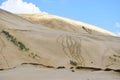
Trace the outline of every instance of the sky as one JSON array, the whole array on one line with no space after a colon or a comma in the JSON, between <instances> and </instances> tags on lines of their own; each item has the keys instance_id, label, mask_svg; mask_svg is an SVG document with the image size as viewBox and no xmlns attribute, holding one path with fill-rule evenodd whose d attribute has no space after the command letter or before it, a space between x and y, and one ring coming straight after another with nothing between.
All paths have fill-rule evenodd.
<instances>
[{"instance_id":1,"label":"sky","mask_svg":"<svg viewBox=\"0 0 120 80\"><path fill-rule=\"evenodd\" d=\"M104 29L112 32L116 34L120 35L120 0L0 0L0 8L4 9L13 13L44 13L51 14L59 16L68 18L79 21L94 25Z\"/></svg>"}]
</instances>

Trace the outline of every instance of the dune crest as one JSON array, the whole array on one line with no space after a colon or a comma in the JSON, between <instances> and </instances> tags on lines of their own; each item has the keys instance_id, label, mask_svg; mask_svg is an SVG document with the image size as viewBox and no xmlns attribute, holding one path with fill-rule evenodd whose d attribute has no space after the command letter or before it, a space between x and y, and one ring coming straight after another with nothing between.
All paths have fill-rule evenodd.
<instances>
[{"instance_id":1,"label":"dune crest","mask_svg":"<svg viewBox=\"0 0 120 80\"><path fill-rule=\"evenodd\" d=\"M103 29L97 27L89 24L78 21L72 20L65 18L53 15L48 14L44 14L40 13L42 14L17 14L20 16L33 23L34 24L41 25L39 26L43 25L44 27L48 27L53 29L66 31L73 32L85 33L97 35L108 35L115 36L117 35L113 33Z\"/></svg>"}]
</instances>

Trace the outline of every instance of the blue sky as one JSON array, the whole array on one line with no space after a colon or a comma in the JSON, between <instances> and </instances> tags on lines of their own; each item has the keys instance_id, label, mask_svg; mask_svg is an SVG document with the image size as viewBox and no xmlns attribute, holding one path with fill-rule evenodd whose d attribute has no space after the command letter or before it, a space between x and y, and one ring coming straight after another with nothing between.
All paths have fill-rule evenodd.
<instances>
[{"instance_id":1,"label":"blue sky","mask_svg":"<svg viewBox=\"0 0 120 80\"><path fill-rule=\"evenodd\" d=\"M48 14L52 14L68 18L84 22L94 25L98 26L102 28L118 34L120 31L120 0L23 0L23 2L35 4L34 5L39 8L41 12L47 12ZM7 0L0 0L0 5L3 5L1 4ZM14 1L16 0L12 0Z\"/></svg>"}]
</instances>

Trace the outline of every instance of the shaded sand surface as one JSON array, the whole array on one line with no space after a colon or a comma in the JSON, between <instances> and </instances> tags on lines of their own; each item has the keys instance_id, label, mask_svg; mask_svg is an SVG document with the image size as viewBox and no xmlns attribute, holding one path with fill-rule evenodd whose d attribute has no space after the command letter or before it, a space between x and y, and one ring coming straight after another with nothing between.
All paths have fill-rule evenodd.
<instances>
[{"instance_id":1,"label":"shaded sand surface","mask_svg":"<svg viewBox=\"0 0 120 80\"><path fill-rule=\"evenodd\" d=\"M16 68L10 70L0 71L0 80L120 80L120 73L115 72L111 71L99 71L83 70L75 70L75 72L73 72L69 69L61 69L45 68L41 67L41 68L30 65L22 65L24 66L19 66Z\"/></svg>"}]
</instances>

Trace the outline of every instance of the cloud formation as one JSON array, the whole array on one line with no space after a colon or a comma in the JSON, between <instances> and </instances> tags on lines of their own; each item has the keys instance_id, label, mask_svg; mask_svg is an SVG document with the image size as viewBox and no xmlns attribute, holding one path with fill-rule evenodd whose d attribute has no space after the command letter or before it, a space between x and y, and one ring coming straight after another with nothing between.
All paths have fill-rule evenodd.
<instances>
[{"instance_id":1,"label":"cloud formation","mask_svg":"<svg viewBox=\"0 0 120 80\"><path fill-rule=\"evenodd\" d=\"M8 0L4 2L3 2L0 7L1 8L5 10L9 11L13 13L41 13L40 9L34 4L32 3L28 3L22 0Z\"/></svg>"}]
</instances>

